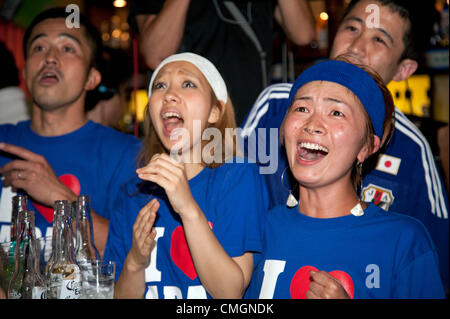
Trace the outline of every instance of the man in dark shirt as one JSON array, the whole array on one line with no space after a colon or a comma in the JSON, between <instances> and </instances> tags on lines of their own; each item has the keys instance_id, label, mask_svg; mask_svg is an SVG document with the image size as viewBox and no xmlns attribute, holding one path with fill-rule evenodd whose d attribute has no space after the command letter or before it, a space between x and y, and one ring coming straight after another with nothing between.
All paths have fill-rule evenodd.
<instances>
[{"instance_id":1,"label":"man in dark shirt","mask_svg":"<svg viewBox=\"0 0 450 319\"><path fill-rule=\"evenodd\" d=\"M268 83L263 83L263 77L267 78L270 68L273 37L273 18L279 23L290 40L299 45L308 43L314 38L314 20L308 2L304 0L263 0L259 1L181 0L155 0L153 1L131 1L129 20L131 27L139 31L140 51L148 67L153 71L163 59L177 52L194 52L207 58L216 66L226 82L230 96L235 108L237 124L241 123L257 96ZM234 4L236 9L243 17L243 21L237 21L229 9L230 3ZM249 26L258 42L256 46L243 27Z\"/></svg>"}]
</instances>

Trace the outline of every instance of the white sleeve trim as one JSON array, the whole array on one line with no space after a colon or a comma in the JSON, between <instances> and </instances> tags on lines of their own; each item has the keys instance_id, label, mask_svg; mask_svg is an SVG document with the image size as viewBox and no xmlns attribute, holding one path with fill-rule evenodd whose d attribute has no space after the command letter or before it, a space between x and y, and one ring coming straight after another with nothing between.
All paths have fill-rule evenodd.
<instances>
[{"instance_id":1,"label":"white sleeve trim","mask_svg":"<svg viewBox=\"0 0 450 319\"><path fill-rule=\"evenodd\" d=\"M431 210L437 217L447 219L448 215L447 209L445 204L444 195L442 191L442 187L431 149L426 139L417 127L404 116L405 115L396 109L396 117L395 128L413 140L421 149L421 154L425 175L425 180L428 192L428 196L431 206Z\"/></svg>"},{"instance_id":2,"label":"white sleeve trim","mask_svg":"<svg viewBox=\"0 0 450 319\"><path fill-rule=\"evenodd\" d=\"M250 136L251 134L258 125L260 119L268 112L270 99L288 99L292 83L281 83L271 85L261 92L253 106L245 123L241 132L241 137L244 138Z\"/></svg>"}]
</instances>

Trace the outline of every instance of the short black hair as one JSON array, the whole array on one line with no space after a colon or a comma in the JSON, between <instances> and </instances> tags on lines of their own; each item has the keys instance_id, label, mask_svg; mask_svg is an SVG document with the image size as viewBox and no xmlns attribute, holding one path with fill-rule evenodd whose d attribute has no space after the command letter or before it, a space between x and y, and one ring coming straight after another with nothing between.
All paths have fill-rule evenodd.
<instances>
[{"instance_id":1,"label":"short black hair","mask_svg":"<svg viewBox=\"0 0 450 319\"><path fill-rule=\"evenodd\" d=\"M432 21L434 6L433 1L422 1L400 0L374 0L384 6L389 7L393 12L398 14L403 19L409 22L409 26L404 35L403 36L403 40L405 48L400 58L400 61L408 58L420 62L423 60L423 52L427 49L430 38L432 34ZM346 17L356 4L362 0L352 0L345 10L343 15L342 20Z\"/></svg>"},{"instance_id":2,"label":"short black hair","mask_svg":"<svg viewBox=\"0 0 450 319\"><path fill-rule=\"evenodd\" d=\"M80 13L80 25L85 26L85 35L88 41L91 52L90 67L98 68L99 62L101 59L102 42L100 34L96 27L92 24L86 16ZM34 27L41 22L45 20L50 19L62 18L66 19L71 12L66 12L65 7L55 7L46 10L40 13L35 17L27 28L24 35L23 42L23 50L25 59L27 59L28 49L27 45L32 32Z\"/></svg>"},{"instance_id":3,"label":"short black hair","mask_svg":"<svg viewBox=\"0 0 450 319\"><path fill-rule=\"evenodd\" d=\"M12 53L6 46L3 42L0 42L0 59L2 74L0 77L0 89L5 87L14 86L19 86L19 73L18 69L16 65L15 59Z\"/></svg>"}]
</instances>

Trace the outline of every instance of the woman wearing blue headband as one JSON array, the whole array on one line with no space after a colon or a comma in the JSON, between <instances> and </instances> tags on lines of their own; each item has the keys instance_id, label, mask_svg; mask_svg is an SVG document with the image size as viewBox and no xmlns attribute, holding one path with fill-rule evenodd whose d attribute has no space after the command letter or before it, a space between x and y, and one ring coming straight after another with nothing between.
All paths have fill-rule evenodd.
<instances>
[{"instance_id":1,"label":"woman wearing blue headband","mask_svg":"<svg viewBox=\"0 0 450 319\"><path fill-rule=\"evenodd\" d=\"M297 183L296 194L298 201L292 196L290 205L276 207L268 213L263 254L255 256L256 267L246 297L253 298L438 298L445 297L440 279L435 249L428 233L421 223L407 216L386 212L373 204L361 202L355 190L360 180L360 169L363 162L378 151L389 138L393 123L393 102L389 92L376 75L343 61L329 60L312 66L300 75L293 85L289 98L289 107L281 128L281 137L285 147L290 170Z\"/></svg>"}]
</instances>

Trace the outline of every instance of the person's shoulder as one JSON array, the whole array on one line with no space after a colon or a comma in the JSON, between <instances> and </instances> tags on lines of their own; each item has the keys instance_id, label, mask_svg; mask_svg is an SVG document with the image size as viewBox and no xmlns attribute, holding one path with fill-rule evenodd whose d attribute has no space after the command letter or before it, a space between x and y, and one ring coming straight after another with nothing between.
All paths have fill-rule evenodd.
<instances>
[{"instance_id":1,"label":"person's shoulder","mask_svg":"<svg viewBox=\"0 0 450 319\"><path fill-rule=\"evenodd\" d=\"M409 241L413 242L421 241L426 242L429 246L433 246L431 237L429 233L423 223L419 220L411 216L404 214L390 211L388 212L379 207L373 204L371 206L373 221L382 223L383 226L391 230L391 234L398 238L400 238L404 241Z\"/></svg>"},{"instance_id":2,"label":"person's shoulder","mask_svg":"<svg viewBox=\"0 0 450 319\"><path fill-rule=\"evenodd\" d=\"M16 129L16 125L15 124L7 123L3 123L5 124L0 124L0 135L5 133L10 132Z\"/></svg>"},{"instance_id":3,"label":"person's shoulder","mask_svg":"<svg viewBox=\"0 0 450 319\"><path fill-rule=\"evenodd\" d=\"M0 136L6 136L20 132L21 132L28 128L30 123L30 120L24 120L26 121L21 121L17 123L13 124L14 123L8 123L0 124Z\"/></svg>"},{"instance_id":4,"label":"person's shoulder","mask_svg":"<svg viewBox=\"0 0 450 319\"><path fill-rule=\"evenodd\" d=\"M220 165L212 169L211 171L215 178L220 179L225 183L230 182L230 180L238 180L242 182L241 184L245 184L245 181L252 179L259 178L259 167L257 164L250 161L246 158L237 156L229 159Z\"/></svg>"},{"instance_id":5,"label":"person's shoulder","mask_svg":"<svg viewBox=\"0 0 450 319\"><path fill-rule=\"evenodd\" d=\"M280 204L273 207L265 214L265 218L268 223L272 225L283 225L283 227L287 225L297 225L298 216L300 214L297 206L293 207L289 207L285 204Z\"/></svg>"},{"instance_id":6,"label":"person's shoulder","mask_svg":"<svg viewBox=\"0 0 450 319\"><path fill-rule=\"evenodd\" d=\"M259 95L246 117L243 123L241 136L243 137L247 136L258 127L278 127L285 114L287 108L286 101L288 100L292 84L293 83L276 83L278 84L273 84L265 88Z\"/></svg>"},{"instance_id":7,"label":"person's shoulder","mask_svg":"<svg viewBox=\"0 0 450 319\"><path fill-rule=\"evenodd\" d=\"M284 82L286 83L275 83L268 86L262 91L265 92L283 92L290 91L290 90L292 87L293 83L289 82Z\"/></svg>"},{"instance_id":8,"label":"person's shoulder","mask_svg":"<svg viewBox=\"0 0 450 319\"><path fill-rule=\"evenodd\" d=\"M291 83L277 83L268 86L261 92L257 99L257 102L254 104L258 104L258 102L270 100L283 100L288 98L291 89L293 84Z\"/></svg>"},{"instance_id":9,"label":"person's shoulder","mask_svg":"<svg viewBox=\"0 0 450 319\"><path fill-rule=\"evenodd\" d=\"M278 217L287 212L292 210L296 211L298 207L294 207L290 208L285 205L287 204L280 204L282 205L277 205L271 208L268 213L269 216Z\"/></svg>"},{"instance_id":10,"label":"person's shoulder","mask_svg":"<svg viewBox=\"0 0 450 319\"><path fill-rule=\"evenodd\" d=\"M402 160L402 166L408 170L408 175L421 176L428 176L427 179L434 180L439 174L435 166L433 153L430 145L427 139L416 125L397 108L395 110L395 129L391 140L387 146L385 153L392 156L397 157Z\"/></svg>"},{"instance_id":11,"label":"person's shoulder","mask_svg":"<svg viewBox=\"0 0 450 319\"><path fill-rule=\"evenodd\" d=\"M221 165L217 167L221 170L230 172L234 172L243 171L241 172L249 171L256 172L259 166L253 161L250 160L246 157L239 156L235 156L227 160Z\"/></svg>"},{"instance_id":12,"label":"person's shoulder","mask_svg":"<svg viewBox=\"0 0 450 319\"><path fill-rule=\"evenodd\" d=\"M395 127L393 140L395 141L395 145L406 145L410 147L414 145L419 149L428 151L429 144L426 138L420 130L402 111L395 107Z\"/></svg>"}]
</instances>

